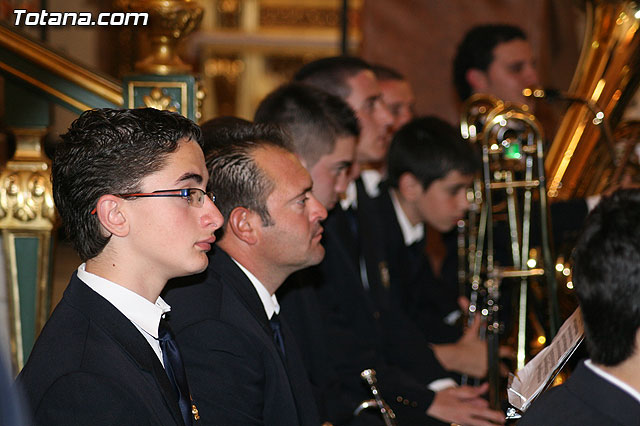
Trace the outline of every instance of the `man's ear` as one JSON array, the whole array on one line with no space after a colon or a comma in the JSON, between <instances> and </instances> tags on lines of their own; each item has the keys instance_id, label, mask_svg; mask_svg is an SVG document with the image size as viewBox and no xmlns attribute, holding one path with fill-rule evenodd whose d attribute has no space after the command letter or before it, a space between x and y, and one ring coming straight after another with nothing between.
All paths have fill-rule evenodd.
<instances>
[{"instance_id":1,"label":"man's ear","mask_svg":"<svg viewBox=\"0 0 640 426\"><path fill-rule=\"evenodd\" d=\"M481 92L485 91L488 87L489 83L487 73L479 69L473 68L467 70L465 77L474 92Z\"/></svg>"},{"instance_id":2,"label":"man's ear","mask_svg":"<svg viewBox=\"0 0 640 426\"><path fill-rule=\"evenodd\" d=\"M130 228L126 213L122 207L123 207L124 200L114 195L103 195L98 200L96 207L96 214L102 226L106 232L116 236L123 237L129 233Z\"/></svg>"},{"instance_id":3,"label":"man's ear","mask_svg":"<svg viewBox=\"0 0 640 426\"><path fill-rule=\"evenodd\" d=\"M305 159L300 155L296 153L295 155L296 157L302 165L303 167L309 171L308 165Z\"/></svg>"},{"instance_id":4,"label":"man's ear","mask_svg":"<svg viewBox=\"0 0 640 426\"><path fill-rule=\"evenodd\" d=\"M229 217L226 232L230 232L234 234L235 237L250 245L256 244L258 240L258 226L262 225L259 215L244 207L237 207L231 211Z\"/></svg>"},{"instance_id":5,"label":"man's ear","mask_svg":"<svg viewBox=\"0 0 640 426\"><path fill-rule=\"evenodd\" d=\"M422 185L417 178L413 174L409 172L404 172L398 180L398 191L401 197L410 202L416 201L423 191Z\"/></svg>"}]
</instances>

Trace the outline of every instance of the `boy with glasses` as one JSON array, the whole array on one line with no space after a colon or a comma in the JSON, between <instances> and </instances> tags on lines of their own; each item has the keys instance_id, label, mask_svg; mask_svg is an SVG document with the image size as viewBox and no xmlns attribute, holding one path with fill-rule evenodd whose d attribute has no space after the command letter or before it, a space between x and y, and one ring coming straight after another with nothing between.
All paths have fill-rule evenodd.
<instances>
[{"instance_id":1,"label":"boy with glasses","mask_svg":"<svg viewBox=\"0 0 640 426\"><path fill-rule=\"evenodd\" d=\"M168 279L200 272L208 265L207 252L215 240L213 234L222 224L221 214L204 191L208 178L198 126L178 114L150 109L122 110L101 109L85 112L73 123L56 151L52 169L54 199L68 236L84 262L73 275L63 297L45 326L18 380L25 390L36 425L191 425L197 409L191 399L179 353L164 318L171 308L159 296Z\"/></svg>"}]
</instances>

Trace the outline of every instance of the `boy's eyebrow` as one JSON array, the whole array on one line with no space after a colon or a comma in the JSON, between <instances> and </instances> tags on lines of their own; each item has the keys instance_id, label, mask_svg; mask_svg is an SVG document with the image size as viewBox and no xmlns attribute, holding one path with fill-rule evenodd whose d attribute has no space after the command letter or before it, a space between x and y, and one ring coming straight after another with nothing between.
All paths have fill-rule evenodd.
<instances>
[{"instance_id":1,"label":"boy's eyebrow","mask_svg":"<svg viewBox=\"0 0 640 426\"><path fill-rule=\"evenodd\" d=\"M184 174L181 177L176 180L176 183L180 183L185 181L192 180L199 184L203 182L203 178L200 174L188 172Z\"/></svg>"}]
</instances>

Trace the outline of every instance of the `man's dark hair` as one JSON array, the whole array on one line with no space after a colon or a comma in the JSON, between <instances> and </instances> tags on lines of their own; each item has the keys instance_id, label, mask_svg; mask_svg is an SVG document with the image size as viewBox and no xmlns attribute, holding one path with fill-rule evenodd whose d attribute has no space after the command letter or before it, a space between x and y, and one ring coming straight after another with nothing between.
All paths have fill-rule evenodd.
<instances>
[{"instance_id":1,"label":"man's dark hair","mask_svg":"<svg viewBox=\"0 0 640 426\"><path fill-rule=\"evenodd\" d=\"M289 83L280 87L267 96L259 105L254 118L256 123L271 123L279 125L289 133L296 152L307 162L307 167L311 168L322 156L333 152L337 138L350 136L357 137L359 133L359 124L354 112L348 104L338 97L311 86L299 83Z\"/></svg>"},{"instance_id":2,"label":"man's dark hair","mask_svg":"<svg viewBox=\"0 0 640 426\"><path fill-rule=\"evenodd\" d=\"M624 361L632 355L636 349L636 334L640 325L640 190L619 190L611 196L603 199L587 218L582 234L578 241L573 253L573 281L578 297L582 312L588 349L591 358L596 363L608 366L614 366Z\"/></svg>"},{"instance_id":3,"label":"man's dark hair","mask_svg":"<svg viewBox=\"0 0 640 426\"><path fill-rule=\"evenodd\" d=\"M500 44L516 39L527 40L526 35L523 30L516 26L503 24L494 24L477 26L468 31L458 47L453 66L453 77L456 90L462 102L472 95L472 89L466 77L467 72L471 69L477 69L483 71L487 71L494 59L493 50Z\"/></svg>"},{"instance_id":4,"label":"man's dark hair","mask_svg":"<svg viewBox=\"0 0 640 426\"><path fill-rule=\"evenodd\" d=\"M234 141L209 152L206 159L209 175L208 190L216 194L216 204L227 224L230 214L236 207L244 207L259 214L264 225L269 227L272 223L266 204L268 197L274 189L274 183L255 162L254 154L259 148L275 147L289 152L293 152L289 138L278 126L266 124L254 124L234 130Z\"/></svg>"},{"instance_id":5,"label":"man's dark hair","mask_svg":"<svg viewBox=\"0 0 640 426\"><path fill-rule=\"evenodd\" d=\"M372 70L371 66L366 62L360 58L348 56L336 56L319 59L306 64L298 70L293 79L295 81L306 83L339 97L345 99L350 95L351 90L347 80L364 70Z\"/></svg>"},{"instance_id":6,"label":"man's dark hair","mask_svg":"<svg viewBox=\"0 0 640 426\"><path fill-rule=\"evenodd\" d=\"M101 196L109 194L136 193L141 191L140 184L145 177L163 168L168 155L176 151L183 139L192 140L201 145L201 133L199 127L190 120L176 113L147 108L130 110L100 109L85 111L71 125L67 133L61 136L62 141L56 149L52 167L53 194L56 206L61 216L67 235L83 261L96 257L108 243L110 236L104 236L97 214L91 214Z\"/></svg>"},{"instance_id":7,"label":"man's dark hair","mask_svg":"<svg viewBox=\"0 0 640 426\"><path fill-rule=\"evenodd\" d=\"M388 156L388 182L391 187L397 188L400 177L405 173L410 173L418 179L426 191L434 180L443 178L450 172L455 170L464 175L473 175L480 166L475 152L471 146L461 138L460 133L452 126L443 120L433 116L416 118L409 122L396 132L391 143Z\"/></svg>"},{"instance_id":8,"label":"man's dark hair","mask_svg":"<svg viewBox=\"0 0 640 426\"><path fill-rule=\"evenodd\" d=\"M378 81L405 81L406 79L401 73L394 69L390 67L378 64L372 65L372 69Z\"/></svg>"},{"instance_id":9,"label":"man's dark hair","mask_svg":"<svg viewBox=\"0 0 640 426\"><path fill-rule=\"evenodd\" d=\"M203 150L206 156L210 151L218 149L221 147L234 142L239 139L239 135L243 135L243 129L252 125L250 121L234 116L221 116L206 121L200 125L202 133L203 146Z\"/></svg>"}]
</instances>

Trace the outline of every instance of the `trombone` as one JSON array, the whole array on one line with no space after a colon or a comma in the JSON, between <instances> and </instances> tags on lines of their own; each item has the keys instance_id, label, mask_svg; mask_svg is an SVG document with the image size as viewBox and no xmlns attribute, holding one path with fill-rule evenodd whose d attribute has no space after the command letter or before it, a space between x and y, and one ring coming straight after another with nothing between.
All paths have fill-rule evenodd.
<instances>
[{"instance_id":1,"label":"trombone","mask_svg":"<svg viewBox=\"0 0 640 426\"><path fill-rule=\"evenodd\" d=\"M556 293L557 286L552 261L547 213L546 183L544 165L543 134L539 123L526 107L501 101L487 95L474 95L466 102L461 123L462 137L478 145L482 155L482 178L477 180L472 196L476 208L471 210L471 216L479 215L477 222L472 216L468 223L468 255L460 266L459 276L471 284L469 315L470 321L480 315L487 325L486 334L489 353L489 364L490 404L498 409L500 396L498 360L499 337L503 327L500 317L500 284L504 278L520 278L517 329L517 368L524 366L526 351L527 294L529 279L537 276L545 278L549 299L549 324L551 338L557 330L558 312ZM496 191L502 194L507 214L509 233L508 245L513 267L498 267L494 261L494 234L493 229ZM538 191L539 201L543 268L537 267L534 260L529 258L533 192ZM522 192L523 198L522 214L517 206L517 192ZM459 243L466 243L466 238L459 237ZM459 255L462 260L463 249L459 247ZM466 228L461 225L460 233Z\"/></svg>"}]
</instances>

